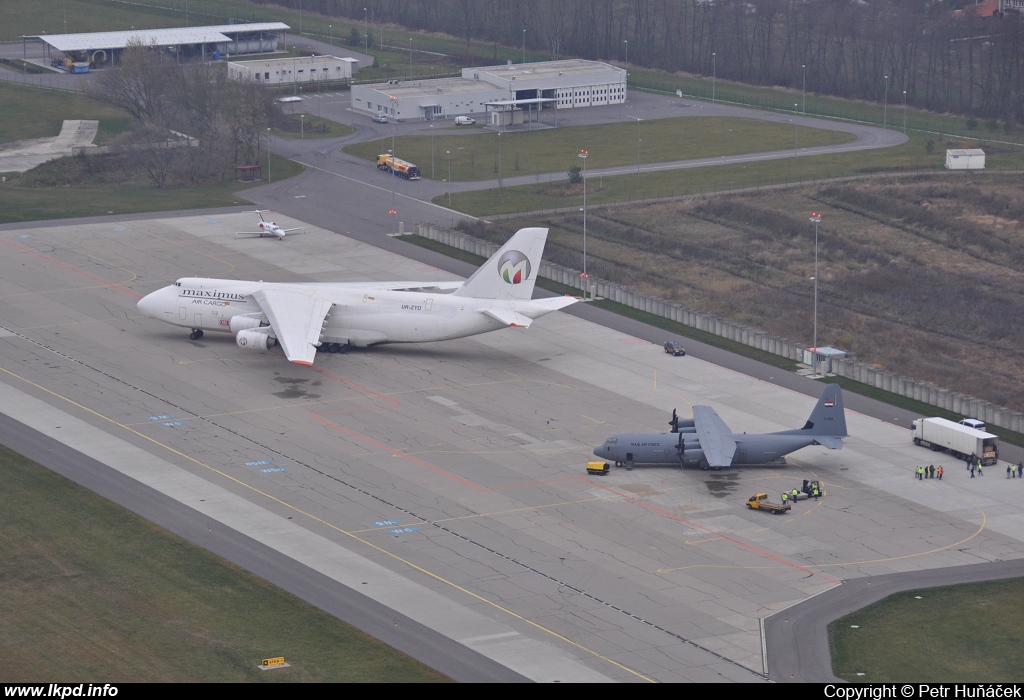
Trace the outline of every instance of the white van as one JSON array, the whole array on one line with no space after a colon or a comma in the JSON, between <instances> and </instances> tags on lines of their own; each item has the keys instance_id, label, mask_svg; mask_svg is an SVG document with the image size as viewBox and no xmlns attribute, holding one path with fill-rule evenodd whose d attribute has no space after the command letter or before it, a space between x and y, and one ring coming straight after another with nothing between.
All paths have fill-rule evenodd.
<instances>
[{"instance_id":1,"label":"white van","mask_svg":"<svg viewBox=\"0 0 1024 700\"><path fill-rule=\"evenodd\" d=\"M980 420L966 418L959 421L959 424L982 431L986 431L986 426L984 422Z\"/></svg>"}]
</instances>

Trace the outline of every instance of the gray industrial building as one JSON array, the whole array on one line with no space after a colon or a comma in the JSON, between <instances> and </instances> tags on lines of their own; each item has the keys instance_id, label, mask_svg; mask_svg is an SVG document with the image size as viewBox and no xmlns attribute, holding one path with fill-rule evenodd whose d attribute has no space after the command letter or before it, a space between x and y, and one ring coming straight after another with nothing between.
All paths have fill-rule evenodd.
<instances>
[{"instance_id":1,"label":"gray industrial building","mask_svg":"<svg viewBox=\"0 0 1024 700\"><path fill-rule=\"evenodd\" d=\"M266 85L295 84L303 84L330 81L350 80L358 69L358 60L353 58L325 55L305 57L273 58L255 60L233 61L228 64L228 77L235 80L252 80Z\"/></svg>"},{"instance_id":2,"label":"gray industrial building","mask_svg":"<svg viewBox=\"0 0 1024 700\"><path fill-rule=\"evenodd\" d=\"M352 86L352 109L369 114L383 113L399 121L443 119L453 115L485 114L489 124L507 124L521 121L523 106L532 109L564 109L619 104L626 100L626 70L601 62L571 59L559 61L464 68L461 77L426 80L398 81Z\"/></svg>"}]
</instances>

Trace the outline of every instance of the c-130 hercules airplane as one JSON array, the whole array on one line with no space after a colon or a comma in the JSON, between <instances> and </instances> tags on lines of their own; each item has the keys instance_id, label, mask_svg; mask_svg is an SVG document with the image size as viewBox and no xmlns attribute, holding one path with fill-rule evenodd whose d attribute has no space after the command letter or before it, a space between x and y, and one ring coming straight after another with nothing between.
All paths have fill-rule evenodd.
<instances>
[{"instance_id":1,"label":"c-130 hercules airplane","mask_svg":"<svg viewBox=\"0 0 1024 700\"><path fill-rule=\"evenodd\" d=\"M674 409L670 423L672 433L628 433L611 436L592 452L598 457L629 469L635 464L669 464L681 466L700 466L703 470L746 465L760 465L777 463L786 455L807 446L820 445L830 449L842 449L842 438L848 437L841 388L836 384L827 384L804 427L798 429L766 434L733 433L710 406L693 406L693 419L679 419Z\"/></svg>"},{"instance_id":2,"label":"c-130 hercules airplane","mask_svg":"<svg viewBox=\"0 0 1024 700\"><path fill-rule=\"evenodd\" d=\"M531 299L548 230L544 228L522 228L466 281L428 282L275 283L184 277L138 301L140 313L174 325L190 328L192 341L201 338L206 330L234 333L238 347L263 353L279 343L288 361L303 365L312 365L318 347L333 352L347 352L349 348L396 342L427 342L460 338L509 327L528 327L534 319L579 301L572 296Z\"/></svg>"}]
</instances>

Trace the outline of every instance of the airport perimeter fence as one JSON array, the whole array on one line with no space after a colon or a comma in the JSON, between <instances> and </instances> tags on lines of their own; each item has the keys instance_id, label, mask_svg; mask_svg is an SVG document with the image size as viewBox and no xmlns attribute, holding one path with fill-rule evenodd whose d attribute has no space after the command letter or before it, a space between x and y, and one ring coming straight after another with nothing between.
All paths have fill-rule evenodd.
<instances>
[{"instance_id":1,"label":"airport perimeter fence","mask_svg":"<svg viewBox=\"0 0 1024 700\"><path fill-rule=\"evenodd\" d=\"M616 302L747 346L801 363L809 363L810 347L786 338L694 310L677 303L598 278L590 277L590 295ZM828 374L846 378L967 417L977 418L996 426L1024 434L1024 415L1020 412L867 364L852 358L821 358L819 364L828 368ZM493 255L500 246L460 232L420 223L416 225L416 234L433 241L487 258ZM584 283L580 271L542 260L539 276L584 292Z\"/></svg>"}]
</instances>

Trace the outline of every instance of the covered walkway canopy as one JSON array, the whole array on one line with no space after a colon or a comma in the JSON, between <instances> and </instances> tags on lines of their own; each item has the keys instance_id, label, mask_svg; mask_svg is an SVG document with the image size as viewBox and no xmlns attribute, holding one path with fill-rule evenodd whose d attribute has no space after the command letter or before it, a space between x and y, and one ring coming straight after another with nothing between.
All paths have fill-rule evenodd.
<instances>
[{"instance_id":1,"label":"covered walkway canopy","mask_svg":"<svg viewBox=\"0 0 1024 700\"><path fill-rule=\"evenodd\" d=\"M497 114L513 112L518 108L527 107L528 111L528 122L532 125L532 112L535 104L538 108L538 120L539 118L539 108L546 103L553 103L555 109L554 126L557 126L557 104L558 100L554 98L533 97L531 98L515 99L488 101L484 103L488 124L498 125L509 125L517 122L513 119L507 119L503 116L498 124Z\"/></svg>"},{"instance_id":2,"label":"covered walkway canopy","mask_svg":"<svg viewBox=\"0 0 1024 700\"><path fill-rule=\"evenodd\" d=\"M277 33L286 33L290 26L279 22L154 29L135 29L122 31L22 36L24 54L27 59L27 40L36 40L46 45L46 57L50 59L52 49L67 55L84 55L91 62L102 62L131 45L139 45L178 50L185 47L197 47L203 56L218 50L225 54L254 53L276 50Z\"/></svg>"}]
</instances>

